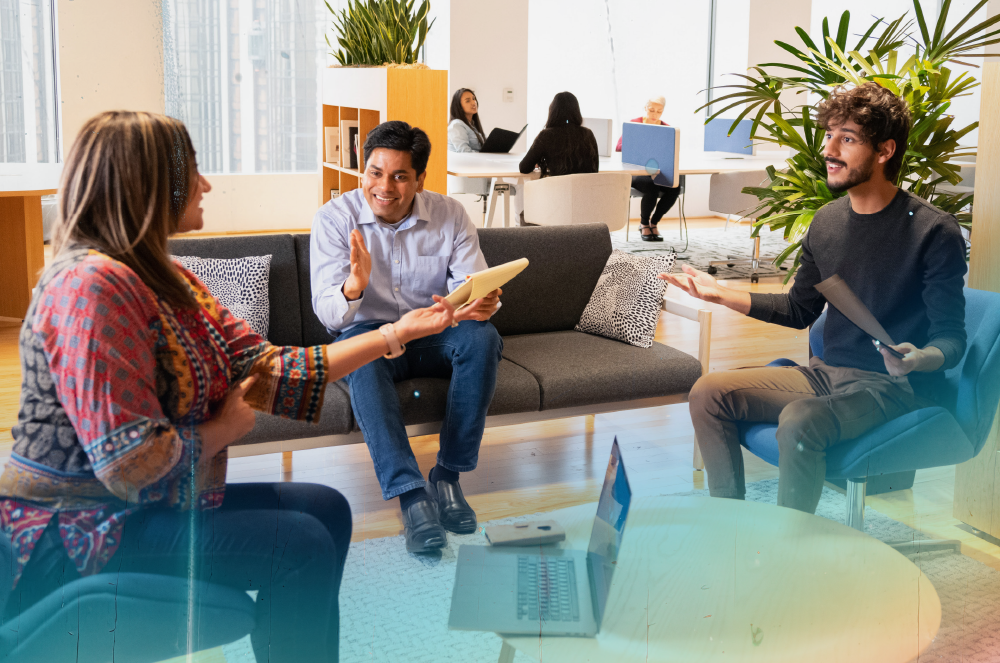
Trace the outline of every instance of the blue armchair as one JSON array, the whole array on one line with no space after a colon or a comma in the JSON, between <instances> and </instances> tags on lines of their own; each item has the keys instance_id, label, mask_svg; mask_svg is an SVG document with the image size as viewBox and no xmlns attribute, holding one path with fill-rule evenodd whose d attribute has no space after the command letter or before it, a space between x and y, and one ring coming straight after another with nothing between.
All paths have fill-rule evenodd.
<instances>
[{"instance_id":1,"label":"blue armchair","mask_svg":"<svg viewBox=\"0 0 1000 663\"><path fill-rule=\"evenodd\" d=\"M917 410L884 424L859 438L836 445L827 452L826 480L847 480L847 525L863 531L865 486L868 478L877 476L955 464L971 459L981 450L992 425L1000 399L1000 294L966 288L966 325L968 336L967 351L959 364L945 373L947 382L957 395L954 412L940 406ZM778 464L777 424L745 424L740 427L741 445L773 466ZM825 311L810 330L810 346L814 355L823 357L823 329L826 316ZM789 360L778 360L770 365L796 365Z\"/></svg>"},{"instance_id":2,"label":"blue armchair","mask_svg":"<svg viewBox=\"0 0 1000 663\"><path fill-rule=\"evenodd\" d=\"M113 660L134 663L150 663L221 645L236 641L252 631L255 617L255 601L245 592L237 589L179 577L132 573L89 575L68 584L62 591L51 594L26 610L0 631L0 660L22 663L48 663L54 661L74 661L78 663L102 663Z\"/></svg>"}]
</instances>

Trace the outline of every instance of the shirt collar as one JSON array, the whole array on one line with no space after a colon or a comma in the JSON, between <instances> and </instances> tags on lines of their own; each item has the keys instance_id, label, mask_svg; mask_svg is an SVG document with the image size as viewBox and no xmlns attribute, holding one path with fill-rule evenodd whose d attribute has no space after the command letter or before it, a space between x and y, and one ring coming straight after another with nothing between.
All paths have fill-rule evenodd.
<instances>
[{"instance_id":1,"label":"shirt collar","mask_svg":"<svg viewBox=\"0 0 1000 663\"><path fill-rule=\"evenodd\" d=\"M410 215L404 218L396 227L399 230L411 227L421 220L427 221L426 204L421 193L417 193L414 198L414 202ZM358 224L366 224L377 223L377 218L365 198L362 212L358 220Z\"/></svg>"}]
</instances>

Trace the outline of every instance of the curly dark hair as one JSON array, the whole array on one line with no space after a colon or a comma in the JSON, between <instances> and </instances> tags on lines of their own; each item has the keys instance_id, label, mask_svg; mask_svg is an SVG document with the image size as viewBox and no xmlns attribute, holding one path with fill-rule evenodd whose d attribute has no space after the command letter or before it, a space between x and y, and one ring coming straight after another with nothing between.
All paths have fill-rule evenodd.
<instances>
[{"instance_id":1,"label":"curly dark hair","mask_svg":"<svg viewBox=\"0 0 1000 663\"><path fill-rule=\"evenodd\" d=\"M839 125L849 120L855 122L861 128L862 138L876 149L889 139L895 140L896 150L883 169L887 181L896 182L906 148L911 122L910 109L905 101L877 83L870 82L863 85L848 89L842 86L835 89L828 98L818 105L817 120L827 131L833 125Z\"/></svg>"}]
</instances>

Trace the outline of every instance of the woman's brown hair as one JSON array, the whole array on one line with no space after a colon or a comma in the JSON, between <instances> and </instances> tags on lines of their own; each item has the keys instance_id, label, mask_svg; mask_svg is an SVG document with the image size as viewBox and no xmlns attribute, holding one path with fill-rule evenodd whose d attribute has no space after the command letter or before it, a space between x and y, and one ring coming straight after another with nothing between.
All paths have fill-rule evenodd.
<instances>
[{"instance_id":1,"label":"woman's brown hair","mask_svg":"<svg viewBox=\"0 0 1000 663\"><path fill-rule=\"evenodd\" d=\"M172 306L194 308L196 303L189 286L171 262L167 248L167 238L175 232L187 206L196 174L195 151L186 128L179 120L146 112L108 111L93 117L84 124L67 157L61 182L59 212L53 232L53 246L56 254L74 244L90 247L123 263L133 270L149 288Z\"/></svg>"}]
</instances>

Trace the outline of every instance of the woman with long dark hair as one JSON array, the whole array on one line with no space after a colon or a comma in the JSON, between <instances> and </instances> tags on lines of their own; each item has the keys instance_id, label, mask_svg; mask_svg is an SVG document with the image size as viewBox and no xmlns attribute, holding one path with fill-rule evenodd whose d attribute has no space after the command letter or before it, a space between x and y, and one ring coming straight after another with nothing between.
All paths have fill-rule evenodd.
<instances>
[{"instance_id":1,"label":"woman with long dark hair","mask_svg":"<svg viewBox=\"0 0 1000 663\"><path fill-rule=\"evenodd\" d=\"M520 173L529 174L537 167L541 170L541 177L583 173L597 173L599 168L599 153L596 139L592 131L582 125L582 116L577 98L571 92L561 92L555 95L549 107L548 117L545 127L536 137L531 147L519 164Z\"/></svg>"},{"instance_id":2,"label":"woman with long dark hair","mask_svg":"<svg viewBox=\"0 0 1000 663\"><path fill-rule=\"evenodd\" d=\"M389 352L389 331L374 331L337 344L306 348L273 346L224 308L198 278L172 261L166 248L169 235L202 228L201 199L212 187L198 172L190 135L179 120L148 113L102 112L84 124L65 161L52 264L42 274L21 330L22 391L13 451L0 480L0 558L8 576L0 580L0 611L5 629L32 605L85 575L106 574L111 585L118 573L173 575L257 592L255 626L250 636L258 661L336 661L339 633L338 593L353 525L348 503L336 490L320 485L288 483L226 484L227 447L252 430L257 411L314 422L319 419L326 384ZM400 343L442 331L454 319L451 306L442 300L430 308L413 311L392 326ZM187 653L183 636L207 627L194 618L178 625L177 656ZM76 632L67 635L82 647L94 637ZM142 635L119 630L116 641L141 639ZM188 611L177 606L178 622ZM112 658L111 651L88 657Z\"/></svg>"},{"instance_id":3,"label":"woman with long dark hair","mask_svg":"<svg viewBox=\"0 0 1000 663\"><path fill-rule=\"evenodd\" d=\"M478 101L474 92L467 88L460 88L453 95L450 108L450 121L448 127L448 151L462 153L479 152L485 142L485 134L478 113ZM490 180L485 178L468 178L448 175L448 193L468 193L484 196L489 193Z\"/></svg>"}]
</instances>

